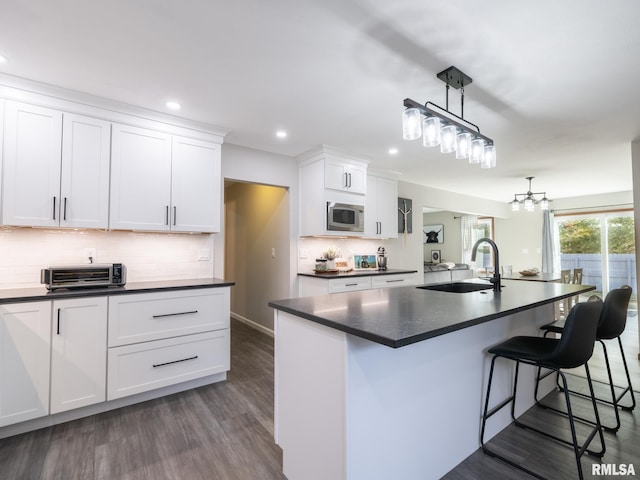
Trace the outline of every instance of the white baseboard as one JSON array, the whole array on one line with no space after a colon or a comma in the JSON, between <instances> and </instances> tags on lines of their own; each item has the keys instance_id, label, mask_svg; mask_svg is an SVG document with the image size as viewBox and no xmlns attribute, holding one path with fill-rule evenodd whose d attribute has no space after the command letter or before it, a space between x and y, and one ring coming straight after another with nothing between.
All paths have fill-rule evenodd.
<instances>
[{"instance_id":1,"label":"white baseboard","mask_svg":"<svg viewBox=\"0 0 640 480\"><path fill-rule=\"evenodd\" d=\"M231 312L230 316L235 319L245 324L270 336L270 337L274 337L274 331L256 322L238 314Z\"/></svg>"}]
</instances>

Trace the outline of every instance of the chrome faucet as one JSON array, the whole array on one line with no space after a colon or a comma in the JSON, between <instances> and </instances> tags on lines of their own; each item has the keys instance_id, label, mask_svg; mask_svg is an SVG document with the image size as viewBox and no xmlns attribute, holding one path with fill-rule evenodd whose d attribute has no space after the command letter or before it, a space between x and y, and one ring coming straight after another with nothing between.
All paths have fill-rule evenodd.
<instances>
[{"instance_id":1,"label":"chrome faucet","mask_svg":"<svg viewBox=\"0 0 640 480\"><path fill-rule=\"evenodd\" d=\"M492 239L488 238L482 238L477 240L473 247L471 257L471 261L475 261L476 259L477 250L479 245L485 242L489 244L492 248L494 252L494 273L492 277L488 279L493 285L493 291L501 291L500 276L499 256L498 247Z\"/></svg>"}]
</instances>

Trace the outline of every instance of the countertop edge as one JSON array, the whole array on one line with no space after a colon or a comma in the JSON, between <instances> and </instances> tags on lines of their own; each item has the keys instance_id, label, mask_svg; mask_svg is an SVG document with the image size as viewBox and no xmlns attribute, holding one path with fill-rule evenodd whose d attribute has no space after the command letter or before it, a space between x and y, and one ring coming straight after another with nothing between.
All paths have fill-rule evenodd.
<instances>
[{"instance_id":1,"label":"countertop edge","mask_svg":"<svg viewBox=\"0 0 640 480\"><path fill-rule=\"evenodd\" d=\"M418 270L404 269L398 269L378 270L371 269L371 271L358 271L354 270L342 273L338 272L334 273L320 273L320 274L304 272L298 272L296 276L302 276L312 278L316 278L328 280L332 279L375 276L381 276L399 274L409 274L418 273Z\"/></svg>"},{"instance_id":2,"label":"countertop edge","mask_svg":"<svg viewBox=\"0 0 640 480\"><path fill-rule=\"evenodd\" d=\"M229 287L235 285L235 282L216 278L206 279L186 279L137 282L131 282L122 287L89 288L71 289L60 289L50 292L44 287L31 287L0 290L0 305L6 304L32 302L65 299L134 294L139 293L150 293L163 291L201 289Z\"/></svg>"}]
</instances>

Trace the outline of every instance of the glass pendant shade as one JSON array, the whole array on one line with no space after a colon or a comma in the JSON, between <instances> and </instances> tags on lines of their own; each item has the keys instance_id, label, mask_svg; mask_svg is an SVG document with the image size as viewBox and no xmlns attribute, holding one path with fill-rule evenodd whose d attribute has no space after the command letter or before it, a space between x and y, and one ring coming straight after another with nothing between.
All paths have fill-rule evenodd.
<instances>
[{"instance_id":1,"label":"glass pendant shade","mask_svg":"<svg viewBox=\"0 0 640 480\"><path fill-rule=\"evenodd\" d=\"M520 207L520 202L516 199L518 198L513 198L515 199L511 202L511 207L512 211L519 211Z\"/></svg>"},{"instance_id":2,"label":"glass pendant shade","mask_svg":"<svg viewBox=\"0 0 640 480\"><path fill-rule=\"evenodd\" d=\"M492 168L496 166L496 153L495 146L493 145L487 145L484 149L484 161L488 163L488 167L485 168Z\"/></svg>"},{"instance_id":3,"label":"glass pendant shade","mask_svg":"<svg viewBox=\"0 0 640 480\"><path fill-rule=\"evenodd\" d=\"M549 201L546 197L546 196L542 198L539 203L540 209L541 210L548 210L549 208Z\"/></svg>"},{"instance_id":4,"label":"glass pendant shade","mask_svg":"<svg viewBox=\"0 0 640 480\"><path fill-rule=\"evenodd\" d=\"M425 117L423 121L423 145L426 147L431 147L439 145L441 141L441 137L440 118L433 116Z\"/></svg>"},{"instance_id":5,"label":"glass pendant shade","mask_svg":"<svg viewBox=\"0 0 640 480\"><path fill-rule=\"evenodd\" d=\"M534 201L531 197L527 197L524 201L524 209L529 212L533 211L534 209L534 205L535 205Z\"/></svg>"},{"instance_id":6,"label":"glass pendant shade","mask_svg":"<svg viewBox=\"0 0 640 480\"><path fill-rule=\"evenodd\" d=\"M404 110L402 118L403 139L408 140L414 140L419 138L422 134L421 128L422 122L420 111L416 108L408 108Z\"/></svg>"},{"instance_id":7,"label":"glass pendant shade","mask_svg":"<svg viewBox=\"0 0 640 480\"><path fill-rule=\"evenodd\" d=\"M456 158L461 159L468 158L470 153L471 146L471 142L472 138L470 133L466 132L458 133L457 139L457 143Z\"/></svg>"},{"instance_id":8,"label":"glass pendant shade","mask_svg":"<svg viewBox=\"0 0 640 480\"><path fill-rule=\"evenodd\" d=\"M451 153L456 151L457 143L457 128L453 125L446 125L441 128L441 143L440 145L442 153Z\"/></svg>"},{"instance_id":9,"label":"glass pendant shade","mask_svg":"<svg viewBox=\"0 0 640 480\"><path fill-rule=\"evenodd\" d=\"M484 154L485 140L480 138L477 138L471 141L471 149L469 157L469 163L480 163L482 159Z\"/></svg>"}]
</instances>

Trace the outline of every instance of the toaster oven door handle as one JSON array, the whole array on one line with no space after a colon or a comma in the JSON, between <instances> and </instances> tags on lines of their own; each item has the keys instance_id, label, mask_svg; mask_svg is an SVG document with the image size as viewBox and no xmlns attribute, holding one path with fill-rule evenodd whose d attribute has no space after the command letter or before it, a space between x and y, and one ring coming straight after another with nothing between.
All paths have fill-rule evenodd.
<instances>
[{"instance_id":1,"label":"toaster oven door handle","mask_svg":"<svg viewBox=\"0 0 640 480\"><path fill-rule=\"evenodd\" d=\"M161 314L153 315L152 318L159 318L166 317L183 315L199 313L198 312L197 310L193 311L189 311L172 313L165 314Z\"/></svg>"}]
</instances>

